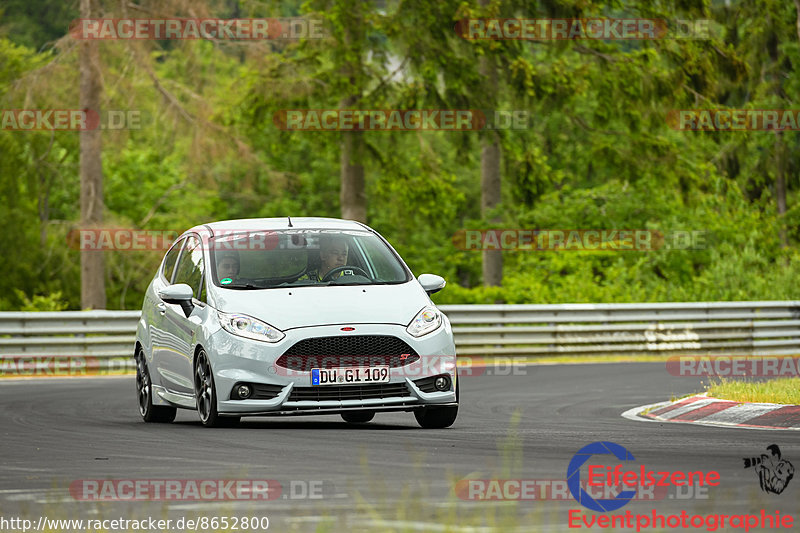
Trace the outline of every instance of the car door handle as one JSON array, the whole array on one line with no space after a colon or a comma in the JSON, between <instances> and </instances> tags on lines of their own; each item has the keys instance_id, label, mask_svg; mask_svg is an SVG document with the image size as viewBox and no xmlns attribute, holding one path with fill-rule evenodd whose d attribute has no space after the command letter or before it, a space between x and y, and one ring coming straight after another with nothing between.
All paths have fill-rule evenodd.
<instances>
[{"instance_id":1,"label":"car door handle","mask_svg":"<svg viewBox=\"0 0 800 533\"><path fill-rule=\"evenodd\" d=\"M156 306L160 314L163 315L166 313L166 304L162 302L163 303L158 303Z\"/></svg>"}]
</instances>

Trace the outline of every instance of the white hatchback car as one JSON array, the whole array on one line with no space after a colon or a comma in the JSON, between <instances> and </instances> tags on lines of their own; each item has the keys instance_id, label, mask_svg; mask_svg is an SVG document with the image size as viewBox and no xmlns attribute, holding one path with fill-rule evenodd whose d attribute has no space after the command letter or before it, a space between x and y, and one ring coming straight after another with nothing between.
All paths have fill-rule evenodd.
<instances>
[{"instance_id":1,"label":"white hatchback car","mask_svg":"<svg viewBox=\"0 0 800 533\"><path fill-rule=\"evenodd\" d=\"M419 424L427 429L452 426L457 416L459 392L453 334L447 317L437 309L428 296L446 286L444 278L426 273L415 279L406 264L384 238L364 224L334 218L286 218L223 221L200 225L185 232L168 251L147 290L136 335L135 358L137 366L136 385L140 414L146 422L172 422L177 408L196 409L205 426L233 425L243 416L337 414L350 423L367 423L380 411L413 411Z\"/></svg>"}]
</instances>

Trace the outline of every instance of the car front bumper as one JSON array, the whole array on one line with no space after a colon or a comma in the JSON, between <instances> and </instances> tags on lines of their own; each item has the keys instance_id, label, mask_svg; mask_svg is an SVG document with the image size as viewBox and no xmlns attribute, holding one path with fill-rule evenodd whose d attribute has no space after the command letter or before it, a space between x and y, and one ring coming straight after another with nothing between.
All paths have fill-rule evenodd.
<instances>
[{"instance_id":1,"label":"car front bumper","mask_svg":"<svg viewBox=\"0 0 800 533\"><path fill-rule=\"evenodd\" d=\"M223 330L217 331L207 342L218 395L218 410L221 415L238 416L340 413L355 410L385 411L412 410L434 405L438 406L457 405L456 388L457 375L455 349L450 323L445 319L441 328L421 338L411 337L403 326L387 324L355 324L358 335L396 336L410 346L421 357L417 362L389 369L389 382L380 385L355 384L311 386L311 369L291 370L275 364L282 355L297 342L307 338L342 336L341 325L319 326L287 330L285 338L278 343L266 343L235 336ZM270 386L275 396L267 399L231 399L233 387L242 383ZM439 375L447 375L450 379L450 389L445 391L425 391L420 388L419 379ZM307 400L317 390L324 396L344 396L340 399ZM386 394L379 387L386 384ZM357 388L363 389L363 394L357 393ZM355 400L352 396L367 396ZM372 354L353 354L368 356Z\"/></svg>"}]
</instances>

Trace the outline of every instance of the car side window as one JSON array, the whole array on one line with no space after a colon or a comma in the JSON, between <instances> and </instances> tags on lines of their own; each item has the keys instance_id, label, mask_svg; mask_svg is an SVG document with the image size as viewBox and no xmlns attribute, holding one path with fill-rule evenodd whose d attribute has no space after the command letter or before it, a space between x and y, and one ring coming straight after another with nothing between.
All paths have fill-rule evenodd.
<instances>
[{"instance_id":1,"label":"car side window","mask_svg":"<svg viewBox=\"0 0 800 533\"><path fill-rule=\"evenodd\" d=\"M200 299L200 294L204 268L203 259L203 253L199 239L194 236L188 237L182 254L176 268L174 284L184 283L190 286L193 290L193 294L195 298Z\"/></svg>"},{"instance_id":2,"label":"car side window","mask_svg":"<svg viewBox=\"0 0 800 533\"><path fill-rule=\"evenodd\" d=\"M186 239L182 239L173 245L171 249L167 253L165 257L162 274L169 284L171 281L177 259L182 246Z\"/></svg>"}]
</instances>

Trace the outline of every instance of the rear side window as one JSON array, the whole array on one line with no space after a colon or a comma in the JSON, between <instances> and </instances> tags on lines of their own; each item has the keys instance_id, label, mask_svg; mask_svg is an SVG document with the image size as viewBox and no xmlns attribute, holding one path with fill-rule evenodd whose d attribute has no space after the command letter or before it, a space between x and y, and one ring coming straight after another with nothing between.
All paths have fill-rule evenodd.
<instances>
[{"instance_id":1,"label":"rear side window","mask_svg":"<svg viewBox=\"0 0 800 533\"><path fill-rule=\"evenodd\" d=\"M171 282L172 277L177 259L182 246L186 239L184 239L173 245L173 247L166 253L162 274L167 281L167 282Z\"/></svg>"},{"instance_id":2,"label":"rear side window","mask_svg":"<svg viewBox=\"0 0 800 533\"><path fill-rule=\"evenodd\" d=\"M204 265L203 264L203 252L198 238L192 236L188 237L179 261L176 268L174 284L184 283L190 286L193 290L193 294L195 298L200 299L201 284L203 276Z\"/></svg>"}]
</instances>

